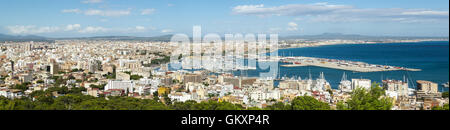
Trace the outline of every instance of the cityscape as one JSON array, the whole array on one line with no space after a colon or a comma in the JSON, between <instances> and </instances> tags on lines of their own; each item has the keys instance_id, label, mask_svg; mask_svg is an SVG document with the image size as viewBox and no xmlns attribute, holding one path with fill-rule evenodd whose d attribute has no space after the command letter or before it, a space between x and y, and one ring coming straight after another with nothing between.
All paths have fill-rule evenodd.
<instances>
[{"instance_id":1,"label":"cityscape","mask_svg":"<svg viewBox=\"0 0 450 130\"><path fill-rule=\"evenodd\" d=\"M214 25L215 21L195 21L199 17L216 18L207 13L198 15L188 20L167 19L168 23L163 26L165 17L157 14L172 8L179 8L169 14L176 13L186 7L180 4L187 4L181 1L159 2L148 4L156 7L139 9L139 5L122 10L102 10L122 3L111 0L76 0L71 2L92 8L99 6L98 10L78 7L57 10L58 15L76 15L68 20L81 23L58 27L57 20L49 21L49 27L39 27L43 22L30 23L39 26L22 26L19 17L13 17L0 23L4 28L0 33L0 110L448 110L449 106L449 79L448 1L433 1L438 4L448 2L442 7L427 6L419 8L420 2L414 1L417 5L403 8L352 6L347 3L318 3L308 4L297 1L283 1L278 4L267 2L265 6L247 2L239 3L225 3L234 8L226 7L229 11L222 17L240 21L242 17L253 17L257 22L276 17L306 20L311 17L312 22L282 22L284 27L267 29L268 31L241 31L246 29L257 28L266 29L259 22L249 26L245 21L236 27L229 27L237 22L227 25L225 20L218 18L220 24ZM373 28L361 28L374 31L360 31L354 27L342 30L357 30L337 32L327 27L340 25L342 21L364 25L371 21L392 22L389 28L378 24ZM148 18L152 26L133 25L137 22L124 20L114 28L100 27L101 25L114 26L111 22L121 21L121 17L144 20ZM316 26L321 19L332 23L313 31L312 26ZM87 25L91 19L77 21L77 19L93 17L96 26ZM329 49L344 54L339 55L329 51L316 51L320 49ZM274 20L269 22L268 26L281 22ZM366 19L358 15L374 15ZM1 11L13 9L0 6ZM124 24L133 28L119 28ZM364 47L370 51L357 50ZM168 29L164 28L173 24L173 28ZM142 19L134 15L147 16ZM347 48L349 51L333 48ZM166 7L158 9L156 5ZM397 22L403 26L397 28ZM376 29L383 27L392 29ZM179 18L186 19L187 15ZM406 31L414 33L400 33ZM378 59L365 59L373 57ZM162 23L156 22L161 19Z\"/></svg>"}]
</instances>

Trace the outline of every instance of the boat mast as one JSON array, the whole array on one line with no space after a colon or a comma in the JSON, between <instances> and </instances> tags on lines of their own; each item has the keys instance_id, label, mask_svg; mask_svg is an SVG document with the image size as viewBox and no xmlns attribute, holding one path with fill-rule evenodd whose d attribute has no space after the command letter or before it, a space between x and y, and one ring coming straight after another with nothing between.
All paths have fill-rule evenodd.
<instances>
[{"instance_id":1,"label":"boat mast","mask_svg":"<svg viewBox=\"0 0 450 130\"><path fill-rule=\"evenodd\" d=\"M343 76L341 80L342 81L346 81L347 79L345 72L344 71Z\"/></svg>"},{"instance_id":2,"label":"boat mast","mask_svg":"<svg viewBox=\"0 0 450 130\"><path fill-rule=\"evenodd\" d=\"M309 79L312 80L311 70L309 68Z\"/></svg>"}]
</instances>

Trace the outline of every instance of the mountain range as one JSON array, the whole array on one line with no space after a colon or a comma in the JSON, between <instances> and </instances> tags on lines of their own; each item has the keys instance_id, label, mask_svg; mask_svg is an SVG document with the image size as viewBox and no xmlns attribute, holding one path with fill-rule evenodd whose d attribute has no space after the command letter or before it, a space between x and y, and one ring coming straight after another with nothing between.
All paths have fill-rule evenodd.
<instances>
[{"instance_id":1,"label":"mountain range","mask_svg":"<svg viewBox=\"0 0 450 130\"><path fill-rule=\"evenodd\" d=\"M20 36L22 35L17 36L2 34L0 34L0 41L43 41L48 40L48 38L34 35L30 35Z\"/></svg>"},{"instance_id":2,"label":"mountain range","mask_svg":"<svg viewBox=\"0 0 450 130\"><path fill-rule=\"evenodd\" d=\"M88 37L66 38L51 38L33 35L17 36L12 35L0 34L0 42L9 41L44 41L67 40L123 40L146 41L170 41L173 35L167 35L151 37L145 37L123 36L104 36ZM325 33L318 35L304 35L284 36L280 36L279 39L282 40L303 39L312 40L326 40L331 39L354 40L373 40L394 39L429 39L427 38L434 39L448 39L448 37L409 37L387 36L370 36L350 34L332 33Z\"/></svg>"}]
</instances>

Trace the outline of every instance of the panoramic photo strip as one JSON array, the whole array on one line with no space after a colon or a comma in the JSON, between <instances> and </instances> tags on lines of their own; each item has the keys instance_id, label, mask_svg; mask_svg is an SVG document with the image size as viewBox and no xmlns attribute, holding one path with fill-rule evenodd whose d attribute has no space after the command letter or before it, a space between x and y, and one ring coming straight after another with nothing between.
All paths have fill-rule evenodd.
<instances>
[{"instance_id":1,"label":"panoramic photo strip","mask_svg":"<svg viewBox=\"0 0 450 130\"><path fill-rule=\"evenodd\" d=\"M183 128L273 128L302 119L317 120L328 116L354 118L348 114L377 116L404 112L407 117L425 111L429 114L441 115L449 112L449 0L330 0L326 1L308 0L18 0L8 1L0 1L0 99L0 115L7 114L20 119L16 114L24 112L36 113L45 117L49 111L60 116L66 114L74 116L95 115L105 118L126 118L130 115L144 116L151 115L159 118L147 121L164 124L169 127Z\"/></svg>"}]
</instances>

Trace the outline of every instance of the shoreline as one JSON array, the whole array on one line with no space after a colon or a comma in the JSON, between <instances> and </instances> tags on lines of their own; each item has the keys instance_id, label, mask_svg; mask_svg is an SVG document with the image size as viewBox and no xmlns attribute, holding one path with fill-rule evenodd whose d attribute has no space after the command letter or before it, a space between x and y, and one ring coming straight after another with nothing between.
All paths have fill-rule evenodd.
<instances>
[{"instance_id":1,"label":"shoreline","mask_svg":"<svg viewBox=\"0 0 450 130\"><path fill-rule=\"evenodd\" d=\"M308 46L298 46L284 47L278 48L278 49L268 53L272 53L283 49L289 49L302 48L313 47L317 47L333 45L364 45L379 44L383 44L400 43L412 43L429 42L449 42L449 40L421 40L417 41L400 41L394 42L396 41L388 42L365 42L347 43L342 43L326 44L322 44L318 43L314 45Z\"/></svg>"},{"instance_id":2,"label":"shoreline","mask_svg":"<svg viewBox=\"0 0 450 130\"><path fill-rule=\"evenodd\" d=\"M387 67L391 67L396 69L367 69L369 70L361 69L363 70L358 69L345 67L337 66L331 65L333 66L321 64L313 64L309 63L307 64L303 62L302 64L294 64L282 65L282 67L295 67L310 66L314 66L327 68L344 70L360 72L370 72L391 71L422 71L422 69L409 68L401 67L395 68L397 67L395 66L389 66ZM447 40L431 40L427 39L429 40L421 40L407 41L387 42L369 42L361 43L363 42L353 43L346 43L326 44L318 44L310 46L297 46L278 48L278 49L271 52L269 53L277 52L280 50L293 49L297 48L316 47L331 45L346 45L355 44L364 45L373 44L377 44L406 43L410 43L431 42L450 42ZM302 57L314 59L319 59L336 60L340 60L338 59L332 59L324 58L312 57L298 56L294 56L298 58ZM282 59L290 57L288 56L283 56L277 55L277 59ZM359 61L351 61L354 62L361 62ZM388 65L384 65L385 67ZM380 65L375 65L378 66Z\"/></svg>"}]
</instances>

